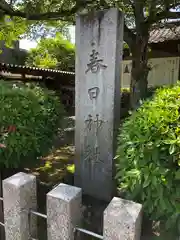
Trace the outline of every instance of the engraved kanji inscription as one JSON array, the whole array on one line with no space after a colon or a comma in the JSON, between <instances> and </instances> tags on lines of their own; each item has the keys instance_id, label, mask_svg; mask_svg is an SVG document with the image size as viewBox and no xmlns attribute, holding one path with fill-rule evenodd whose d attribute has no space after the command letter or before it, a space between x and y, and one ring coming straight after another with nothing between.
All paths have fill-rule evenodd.
<instances>
[{"instance_id":1,"label":"engraved kanji inscription","mask_svg":"<svg viewBox=\"0 0 180 240\"><path fill-rule=\"evenodd\" d=\"M97 87L92 87L94 88L90 88L88 91L89 96L91 100L96 99L97 99L98 95L99 95L100 89Z\"/></svg>"},{"instance_id":2,"label":"engraved kanji inscription","mask_svg":"<svg viewBox=\"0 0 180 240\"><path fill-rule=\"evenodd\" d=\"M93 49L91 54L90 55L90 63L87 64L87 70L84 72L87 73L90 71L93 73L95 73L99 72L100 69L106 69L107 67L107 66L103 64L103 59L99 58L98 57L99 53L94 49Z\"/></svg>"},{"instance_id":3,"label":"engraved kanji inscription","mask_svg":"<svg viewBox=\"0 0 180 240\"><path fill-rule=\"evenodd\" d=\"M85 161L90 164L94 165L94 164L99 162L100 151L98 146L94 147L91 147L89 144L85 149Z\"/></svg>"},{"instance_id":4,"label":"engraved kanji inscription","mask_svg":"<svg viewBox=\"0 0 180 240\"><path fill-rule=\"evenodd\" d=\"M104 121L100 119L99 114L96 114L96 118L95 116L94 120L91 114L89 114L87 119L85 121L86 128L89 132L90 131L93 129L97 132L96 133L99 131L102 126L104 122Z\"/></svg>"},{"instance_id":5,"label":"engraved kanji inscription","mask_svg":"<svg viewBox=\"0 0 180 240\"><path fill-rule=\"evenodd\" d=\"M88 131L91 131L93 125L93 121L92 116L93 115L89 114L87 120L85 120L86 128Z\"/></svg>"},{"instance_id":6,"label":"engraved kanji inscription","mask_svg":"<svg viewBox=\"0 0 180 240\"><path fill-rule=\"evenodd\" d=\"M94 122L95 126L96 132L98 132L102 126L103 122L104 121L99 118L99 114L96 114L96 118Z\"/></svg>"}]
</instances>

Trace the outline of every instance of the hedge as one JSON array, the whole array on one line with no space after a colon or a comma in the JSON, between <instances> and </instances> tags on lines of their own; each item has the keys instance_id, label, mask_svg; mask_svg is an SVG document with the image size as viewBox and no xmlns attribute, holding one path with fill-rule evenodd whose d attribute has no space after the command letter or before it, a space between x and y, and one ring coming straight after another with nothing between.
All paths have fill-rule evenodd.
<instances>
[{"instance_id":1,"label":"hedge","mask_svg":"<svg viewBox=\"0 0 180 240\"><path fill-rule=\"evenodd\" d=\"M118 181L118 188L122 195L126 198L142 203L144 208L145 213L150 219L160 221L168 228L175 230L177 230L180 212L180 127L180 85L179 83L175 86L162 88L157 90L153 98L143 103L141 107L126 120L121 127L118 138L117 161L117 173L116 177Z\"/></svg>"},{"instance_id":2,"label":"hedge","mask_svg":"<svg viewBox=\"0 0 180 240\"><path fill-rule=\"evenodd\" d=\"M37 158L47 153L52 146L54 137L62 123L64 112L63 106L53 92L31 84L21 85L16 85L2 81L0 83L0 128L1 132L0 139L0 166L11 167L18 167L22 165L26 165L32 163L33 161L37 161Z\"/></svg>"}]
</instances>

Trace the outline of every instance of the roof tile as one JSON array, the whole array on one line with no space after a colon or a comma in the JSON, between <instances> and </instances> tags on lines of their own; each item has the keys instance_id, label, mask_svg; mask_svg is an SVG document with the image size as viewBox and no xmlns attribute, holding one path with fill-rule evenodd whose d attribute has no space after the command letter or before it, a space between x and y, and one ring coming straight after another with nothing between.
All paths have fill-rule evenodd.
<instances>
[{"instance_id":1,"label":"roof tile","mask_svg":"<svg viewBox=\"0 0 180 240\"><path fill-rule=\"evenodd\" d=\"M175 40L179 40L180 38L180 26L175 26L177 27L166 28L168 27L164 28L166 27L163 28L155 29L152 31L151 30L150 36L149 43L157 43L166 41Z\"/></svg>"}]
</instances>

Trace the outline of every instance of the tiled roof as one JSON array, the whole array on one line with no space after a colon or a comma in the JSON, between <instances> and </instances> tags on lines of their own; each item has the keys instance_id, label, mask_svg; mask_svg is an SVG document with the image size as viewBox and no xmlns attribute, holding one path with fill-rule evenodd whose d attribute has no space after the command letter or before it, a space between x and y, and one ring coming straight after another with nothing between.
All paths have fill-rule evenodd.
<instances>
[{"instance_id":1,"label":"tiled roof","mask_svg":"<svg viewBox=\"0 0 180 240\"><path fill-rule=\"evenodd\" d=\"M7 71L16 70L20 71L20 70L25 71L27 71L25 70L30 71L42 73L56 74L65 75L75 75L75 73L74 72L60 71L62 70L49 69L33 67L25 66L10 64L0 63L0 71Z\"/></svg>"},{"instance_id":2,"label":"tiled roof","mask_svg":"<svg viewBox=\"0 0 180 240\"><path fill-rule=\"evenodd\" d=\"M151 30L150 36L149 43L157 43L166 41L175 40L180 40L180 26L176 26L172 27L166 27L155 29L152 31Z\"/></svg>"}]
</instances>

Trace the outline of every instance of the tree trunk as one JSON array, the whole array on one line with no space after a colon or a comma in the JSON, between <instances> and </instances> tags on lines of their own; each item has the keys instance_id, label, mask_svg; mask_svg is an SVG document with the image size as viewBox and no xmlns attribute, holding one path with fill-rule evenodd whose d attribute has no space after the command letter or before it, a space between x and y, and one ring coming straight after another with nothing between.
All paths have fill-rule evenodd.
<instances>
[{"instance_id":1,"label":"tree trunk","mask_svg":"<svg viewBox=\"0 0 180 240\"><path fill-rule=\"evenodd\" d=\"M136 41L132 49L132 70L131 74L130 93L130 101L131 109L136 109L138 108L140 104L140 100L141 100L145 99L147 95L148 81L147 79L149 71L148 62L148 41L149 37L148 32L145 35L141 36L137 35L136 37Z\"/></svg>"}]
</instances>

